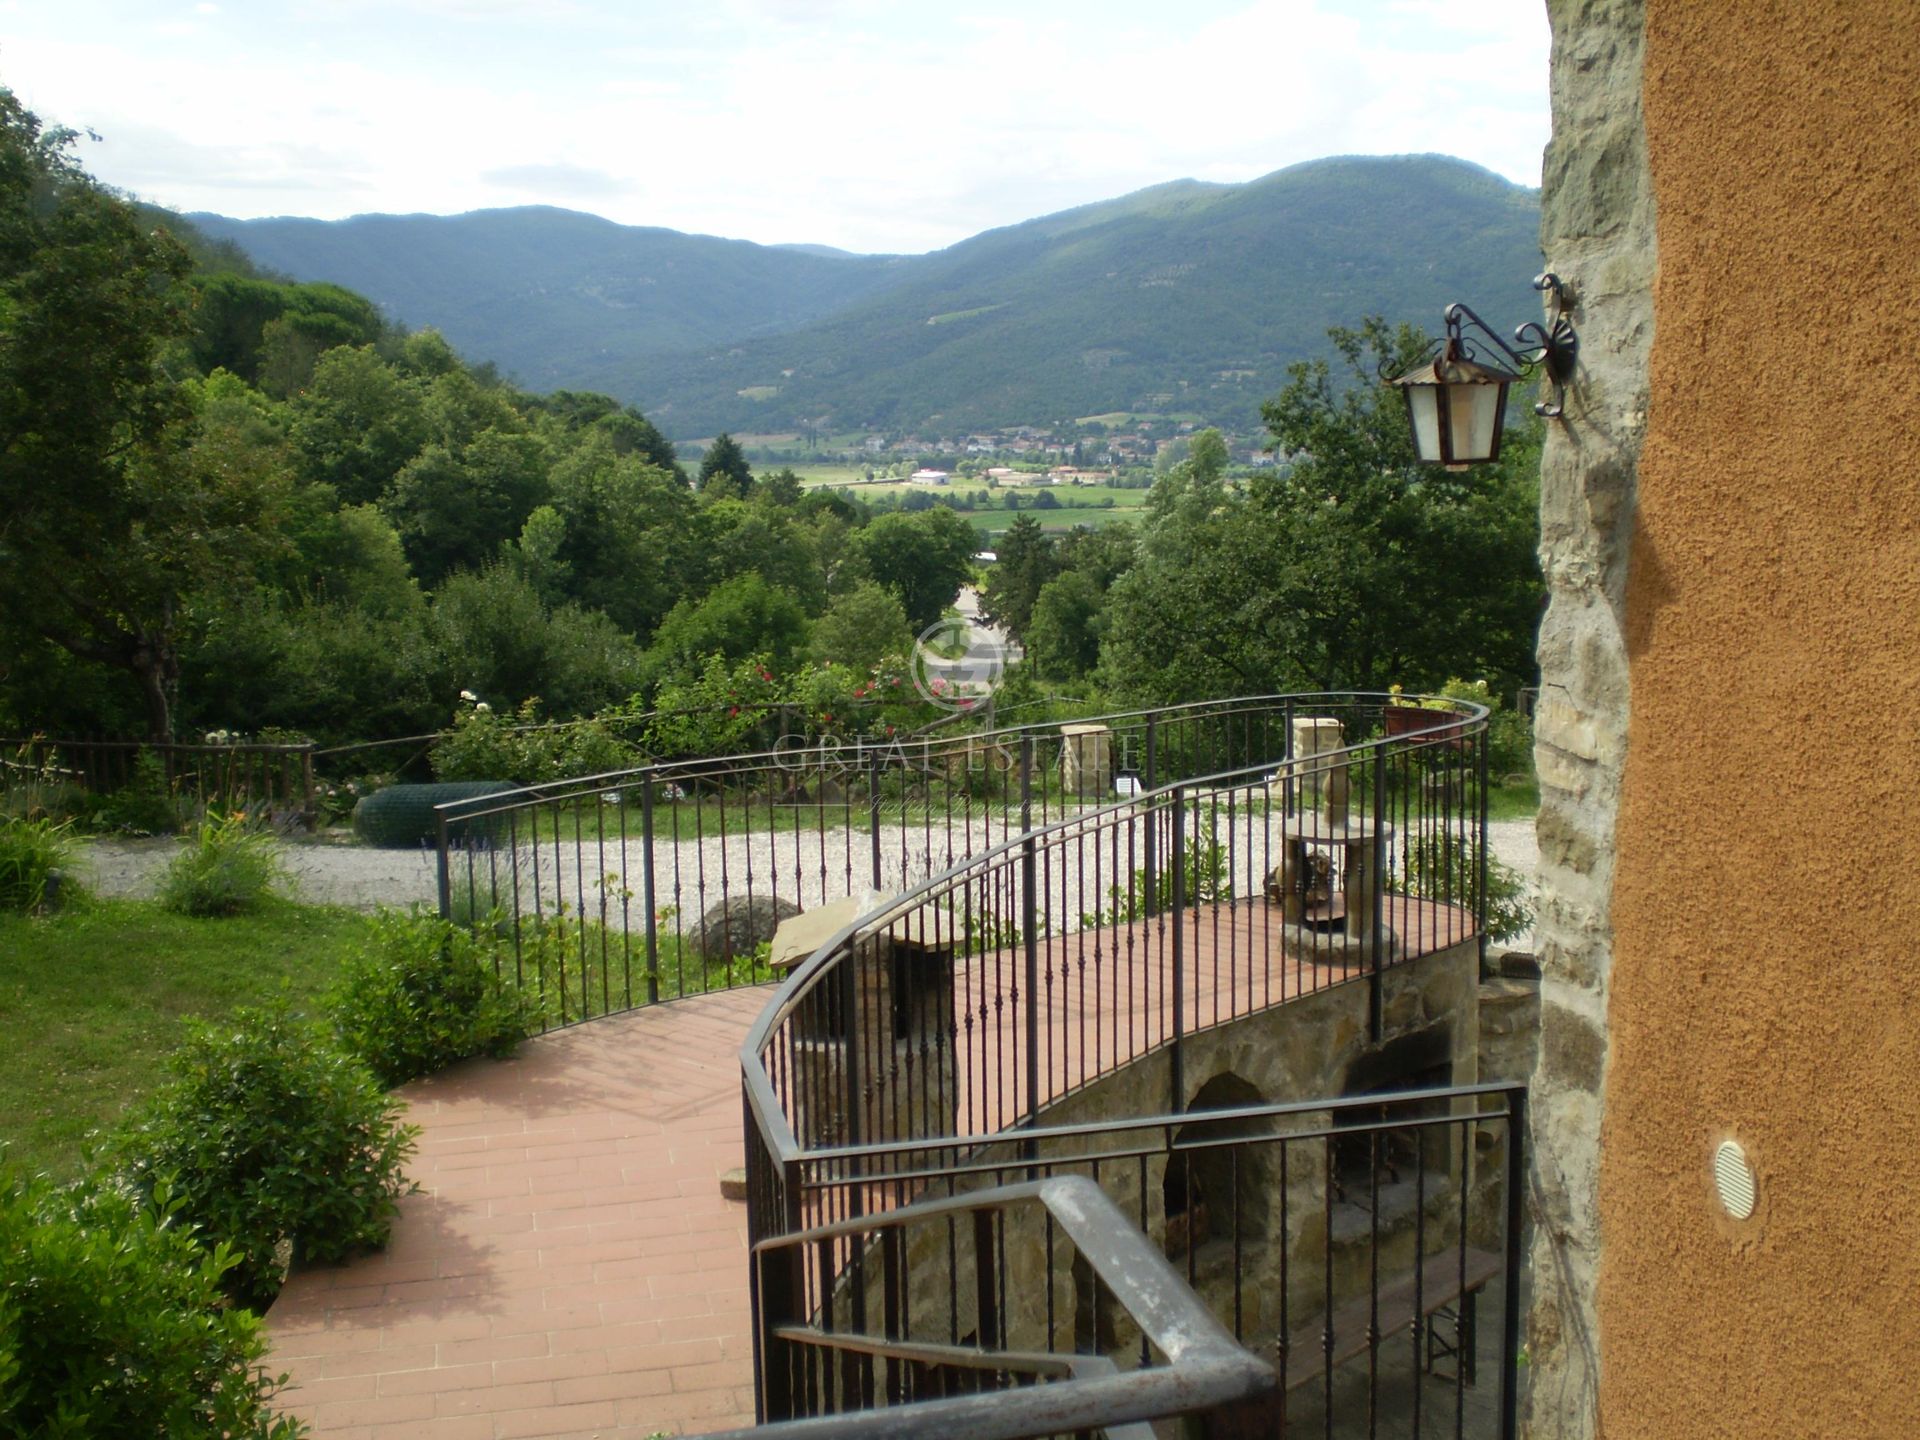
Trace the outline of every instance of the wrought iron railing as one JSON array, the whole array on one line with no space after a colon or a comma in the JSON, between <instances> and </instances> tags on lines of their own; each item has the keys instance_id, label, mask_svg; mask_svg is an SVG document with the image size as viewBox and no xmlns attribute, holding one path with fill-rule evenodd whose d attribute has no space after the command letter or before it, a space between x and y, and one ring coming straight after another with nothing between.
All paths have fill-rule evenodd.
<instances>
[{"instance_id":1,"label":"wrought iron railing","mask_svg":"<svg viewBox=\"0 0 1920 1440\"><path fill-rule=\"evenodd\" d=\"M995 1187L870 1219L820 1227L760 1244L751 1261L756 1310L764 1322L756 1333L757 1389L771 1400L773 1418L836 1416L821 1432L846 1437L912 1432L950 1440L1006 1440L1022 1436L1094 1433L1145 1440L1154 1433L1141 1422L1182 1414L1218 1412L1259 1402L1273 1390L1275 1373L1228 1334L1163 1256L1100 1187L1082 1176L1061 1176ZM1085 1292L1105 1308L1106 1324L1122 1323L1141 1337L1138 1352L1106 1355L1056 1326L1042 1325L1028 1300L1035 1278L1010 1266L1010 1254L1042 1237L1064 1280L1083 1273ZM853 1253L859 1267L836 1284L820 1266L821 1254ZM949 1261L935 1275L915 1269L910 1256L931 1248ZM778 1428L803 1437L811 1427L804 1421Z\"/></svg>"},{"instance_id":2,"label":"wrought iron railing","mask_svg":"<svg viewBox=\"0 0 1920 1440\"><path fill-rule=\"evenodd\" d=\"M1340 720L1340 735L1369 737L1328 751L1293 750L1224 772L1187 774L1112 805L1075 808L1042 824L1028 792L1017 831L891 899L878 894L797 968L752 1030L743 1052L751 1232L759 1241L890 1212L969 1185L1077 1168L1099 1182L1132 1165L1139 1227L1190 1258L1232 1264L1212 1285L1239 1338L1247 1340L1243 1262L1249 1236L1279 1234L1281 1396L1299 1387L1290 1305L1294 1225L1317 1213L1327 1277L1321 1323L1327 1384L1318 1402L1329 1418L1340 1404L1331 1376L1363 1351L1376 1362L1383 1301L1416 1346L1442 1342L1425 1300L1453 1291L1459 1386L1472 1379L1476 1298L1495 1275L1517 1285L1518 1219L1473 1215L1476 1127L1507 1123L1509 1157L1518 1155L1518 1092L1452 1091L1418 1097L1190 1114L1183 1061L1192 1036L1326 989L1364 983L1368 1029L1381 1039L1386 973L1412 959L1461 947L1485 949L1485 714L1467 707L1397 715L1348 697L1292 697L1284 722ZM858 1298L866 1253L856 1244L820 1244L803 1297L815 1319L848 1288ZM1061 1102L1124 1070L1166 1089L1116 1091L1080 1108L1099 1120L1063 1128ZM807 1413L817 1394L763 1374L765 1415ZM1471 1261L1448 1282L1429 1250L1443 1239ZM1307 1175L1291 1146L1320 1144L1318 1201ZM1387 1145L1391 1221L1382 1247L1381 1144ZM1293 1136L1271 1133L1317 1111L1339 1119ZM1356 1225L1368 1239L1368 1284L1353 1277ZM1284 1183L1243 1192L1239 1176L1277 1168ZM1366 1224L1345 1211L1347 1186L1367 1189ZM1459 1203L1450 1230L1428 1214L1442 1193ZM1499 1358L1509 1435L1512 1345ZM1202 1154L1231 1175L1195 1180ZM1370 1305L1356 1350L1354 1314L1363 1290ZM1436 1153L1432 1136L1450 1125L1458 1140ZM1501 1189L1496 1209L1518 1201L1510 1175ZM1403 1118L1390 1127L1364 1124L1389 1110ZM1481 1099L1501 1107L1485 1118L1471 1112ZM1355 1173L1354 1145L1374 1145ZM1211 1214L1193 1192L1214 1191ZM1414 1171L1411 1200L1398 1176Z\"/></svg>"},{"instance_id":3,"label":"wrought iron railing","mask_svg":"<svg viewBox=\"0 0 1920 1440\"><path fill-rule=\"evenodd\" d=\"M1047 823L1076 820L1124 795L1127 812L1166 811L1165 787L1227 772L1274 779L1276 799L1298 798L1319 781L1291 773L1293 721L1311 715L1338 721L1350 740L1381 730L1387 696L1345 694L1256 697L1090 717L1105 733L1078 737L1053 724L922 736L910 741L796 741L765 753L668 763L520 789L438 807L439 906L448 916L490 926L509 941L500 954L522 985L542 991L548 1024L564 1024L661 1000L767 980L752 943L777 916L872 892L900 893ZM1484 790L1478 711L1428 712L1450 738L1384 742L1383 804L1410 814L1438 813L1435 795L1387 793L1418 749L1422 783L1450 776L1444 809L1470 818ZM1097 888L1132 877L1109 873L1121 862L1145 871L1139 903L1164 908L1159 882L1171 837L1142 824L1135 838L1158 851L1116 858L1099 872ZM712 912L724 902L762 918L728 925ZM1364 765L1351 771L1356 795L1370 796ZM1110 907L1110 897L1092 892L1082 910Z\"/></svg>"},{"instance_id":4,"label":"wrought iron railing","mask_svg":"<svg viewBox=\"0 0 1920 1440\"><path fill-rule=\"evenodd\" d=\"M1015 1181L1077 1173L1126 1203L1129 1227L1171 1256L1235 1338L1276 1362L1273 1416L1378 1410L1383 1385L1419 1416L1431 1356L1450 1351L1458 1433L1480 1350L1501 1372L1499 1434L1510 1434L1521 1093L1488 1088L1187 1114L1186 1048L1201 1033L1343 985L1365 987L1364 1024L1381 1037L1389 972L1436 951L1485 950L1486 715L1468 704L1408 712L1382 696L1300 694L1092 717L1093 731L1031 726L660 764L440 808L441 907L512 939L501 960L548 996L552 1024L767 977L743 955L777 915L833 905L834 934L791 968L743 1047L750 1234L756 1242L758 1381L762 1418L817 1416L889 1402L912 1409L910 1433L951 1433L923 1407L936 1392L1007 1386L1057 1399L1090 1376L1083 1363L1036 1357L1117 1354L1110 1286L1066 1262L1087 1333L1062 1331L1056 1282L1040 1338L981 1328L980 1267L906 1242L935 1201L950 1228L983 1206L974 1191ZM1098 1120L1071 1126L1062 1103L1125 1071L1165 1089L1083 1105ZM945 1285L947 1334L901 1327L918 1287ZM1041 1271L1019 1225L1016 1269L1053 1276L1052 1225L1042 1223ZM1498 1280L1502 1340L1489 1346L1478 1301ZM767 913L738 935L712 909L722 901ZM1005 1218L971 1234L1002 1264L1010 1235ZM1064 1422L1043 1408L1025 1414L1017 1434L1047 1433ZM1360 1402L1346 1395L1363 1355L1368 1382ZM842 1415L832 1433L889 1423Z\"/></svg>"},{"instance_id":5,"label":"wrought iron railing","mask_svg":"<svg viewBox=\"0 0 1920 1440\"><path fill-rule=\"evenodd\" d=\"M910 1136L981 1134L1038 1121L1047 1108L1091 1082L1163 1049L1168 1054L1168 1108L1185 1106L1184 1041L1195 1033L1349 981L1367 984L1369 1028L1380 1034L1384 972L1408 960L1484 938L1484 748L1469 716L1441 730L1374 740L1294 761L1187 781L1021 831L850 921L797 969L751 1031L744 1053L749 1106L760 1110L776 1157Z\"/></svg>"},{"instance_id":6,"label":"wrought iron railing","mask_svg":"<svg viewBox=\"0 0 1920 1440\"><path fill-rule=\"evenodd\" d=\"M897 1186L921 1192L918 1202L765 1240L755 1247L756 1385L762 1422L826 1415L793 1434L948 1436L959 1419L987 1419L997 1437L1091 1432L1126 1422L1210 1410L1227 1434L1514 1436L1521 1281L1523 1087L1473 1086L1299 1104L1248 1106L1167 1116L1113 1118L935 1144L921 1140L819 1153L797 1167L797 1183L809 1196L844 1189L851 1169L875 1196ZM1128 1282L1144 1274L1156 1304L1201 1304L1217 1330L1259 1363L1265 1381L1227 1396L1168 1385L1179 1364ZM1074 1179L1073 1218L1021 1211L1037 1175L1040 1190ZM1122 1368L1118 1379L1072 1391L1070 1358L1100 1357ZM1013 1390L985 1412L942 1398L974 1389ZM1167 1292L1168 1270L1188 1295L1178 1303ZM1069 1391L1091 1402L1069 1410Z\"/></svg>"}]
</instances>

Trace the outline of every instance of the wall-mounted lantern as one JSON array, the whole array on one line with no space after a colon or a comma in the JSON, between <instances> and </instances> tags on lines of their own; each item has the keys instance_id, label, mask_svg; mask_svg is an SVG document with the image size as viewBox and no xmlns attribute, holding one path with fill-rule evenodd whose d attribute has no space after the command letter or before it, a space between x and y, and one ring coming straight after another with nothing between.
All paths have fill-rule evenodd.
<instances>
[{"instance_id":1,"label":"wall-mounted lantern","mask_svg":"<svg viewBox=\"0 0 1920 1440\"><path fill-rule=\"evenodd\" d=\"M1446 331L1431 360L1387 381L1405 394L1418 459L1454 470L1499 459L1508 386L1542 366L1555 392L1552 400L1535 403L1535 413L1551 419L1562 415L1565 388L1574 368L1579 340L1566 313L1571 307L1559 278L1550 272L1535 277L1533 288L1544 293L1551 312L1548 325L1528 321L1514 332L1519 349L1510 348L1467 306L1454 302L1444 312ZM1513 369L1482 363L1467 330L1470 325L1517 368Z\"/></svg>"}]
</instances>

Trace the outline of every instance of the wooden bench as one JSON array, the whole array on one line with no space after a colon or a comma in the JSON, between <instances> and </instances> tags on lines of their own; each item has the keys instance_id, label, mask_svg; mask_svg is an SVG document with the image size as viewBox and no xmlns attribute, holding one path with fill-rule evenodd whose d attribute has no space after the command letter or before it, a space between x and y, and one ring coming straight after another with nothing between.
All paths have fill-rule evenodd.
<instances>
[{"instance_id":1,"label":"wooden bench","mask_svg":"<svg viewBox=\"0 0 1920 1440\"><path fill-rule=\"evenodd\" d=\"M1428 1258L1417 1272L1408 1272L1379 1287L1376 1312L1372 1295L1364 1293L1334 1308L1331 1352L1327 1349L1324 1327L1311 1324L1297 1327L1286 1353L1280 1357L1281 1385L1290 1390L1324 1376L1330 1364L1334 1369L1367 1351L1369 1322L1377 1314L1379 1342L1383 1348L1406 1336L1418 1311L1422 1320L1430 1323L1437 1314L1452 1318L1458 1304L1459 1332L1457 1349L1451 1335L1443 1336L1429 1323L1425 1328L1424 1363L1430 1373L1437 1354L1454 1358L1459 1379L1474 1384L1478 1293L1503 1270L1503 1260L1493 1253L1470 1248L1463 1253L1455 1247Z\"/></svg>"}]
</instances>

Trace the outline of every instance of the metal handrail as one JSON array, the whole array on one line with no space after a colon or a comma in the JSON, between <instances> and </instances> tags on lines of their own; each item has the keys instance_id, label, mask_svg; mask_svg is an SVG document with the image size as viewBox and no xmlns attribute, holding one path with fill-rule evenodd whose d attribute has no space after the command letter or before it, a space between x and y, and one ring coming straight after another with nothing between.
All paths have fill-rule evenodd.
<instances>
[{"instance_id":1,"label":"metal handrail","mask_svg":"<svg viewBox=\"0 0 1920 1440\"><path fill-rule=\"evenodd\" d=\"M1171 782L1153 790L1013 834L977 854L971 855L843 926L792 970L749 1028L740 1050L746 1099L779 1162L827 1153L806 1149L792 1131L764 1065L764 1050L778 1026L793 1017L798 1007L848 953L849 944L865 932L877 931L894 917L912 913L945 896L977 872L1011 859L1022 851L1119 816L1148 813L1175 802L1188 792L1225 788L1266 777L1274 766L1269 762ZM1484 730L1490 711L1472 702L1450 701L1461 721L1446 728L1456 733L1443 740L1419 731L1407 735L1374 737L1312 756L1315 765L1354 764L1387 752L1410 753L1452 744L1460 729L1472 734ZM1331 696L1290 695L1259 699L1326 702ZM1388 701L1388 695L1356 697ZM1140 717L1159 712L1141 711L1127 714ZM960 1136L946 1143L966 1143Z\"/></svg>"},{"instance_id":2,"label":"metal handrail","mask_svg":"<svg viewBox=\"0 0 1920 1440\"><path fill-rule=\"evenodd\" d=\"M796 751L775 749L677 760L656 760L640 766L551 782L536 782L487 795L446 802L435 807L435 813L455 821L493 815L532 804L549 803L657 781L696 778L760 764L778 766L792 758ZM932 743L956 748L1029 735L1052 735L1062 723L1110 724L1121 721L1240 714L1260 707L1293 704L1387 704L1395 698L1387 692L1344 691L1340 692L1295 692L1191 702L1090 715L1075 721L1048 720L942 737L934 743L921 736L896 740L843 742L841 747L860 754L902 751ZM1470 721L1484 718L1487 711L1471 702L1447 700ZM1447 697L1409 696L1407 700L1433 700Z\"/></svg>"},{"instance_id":3,"label":"metal handrail","mask_svg":"<svg viewBox=\"0 0 1920 1440\"><path fill-rule=\"evenodd\" d=\"M876 1219L839 1222L762 1242L753 1249L754 1282L782 1255L946 1217L1006 1210L1032 1202L1041 1205L1167 1364L1124 1372L1058 1357L986 1350L977 1353L1030 1370L1035 1359L1052 1361L1068 1371L1067 1376L1027 1388L912 1403L914 1432L957 1440L1017 1440L1025 1436L1103 1429L1116 1436L1122 1426L1240 1403L1269 1393L1277 1383L1274 1369L1244 1349L1207 1309L1168 1262L1095 1183L1081 1176L1060 1176L920 1204ZM901 1433L902 1406L856 1413L824 1416L723 1433L731 1440L752 1435L857 1440ZM871 1353L884 1354L893 1347L815 1332L820 1343L854 1340Z\"/></svg>"}]
</instances>

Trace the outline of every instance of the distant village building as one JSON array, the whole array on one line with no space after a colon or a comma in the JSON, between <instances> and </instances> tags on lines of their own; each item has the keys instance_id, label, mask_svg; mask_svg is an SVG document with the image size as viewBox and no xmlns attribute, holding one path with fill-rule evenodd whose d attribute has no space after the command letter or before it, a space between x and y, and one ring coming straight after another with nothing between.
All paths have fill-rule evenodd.
<instances>
[{"instance_id":1,"label":"distant village building","mask_svg":"<svg viewBox=\"0 0 1920 1440\"><path fill-rule=\"evenodd\" d=\"M926 468L915 470L910 477L910 483L929 485L944 485L948 483L949 477L949 471Z\"/></svg>"}]
</instances>

